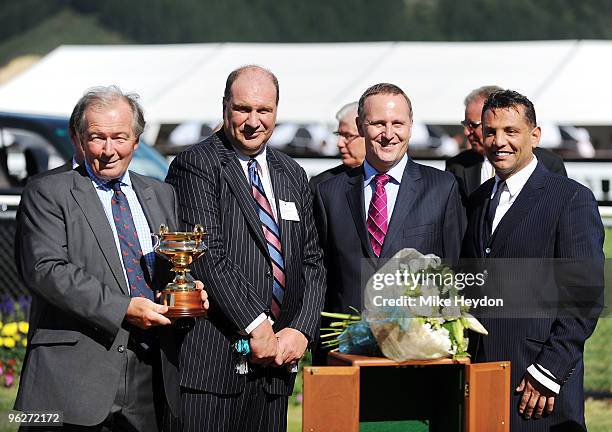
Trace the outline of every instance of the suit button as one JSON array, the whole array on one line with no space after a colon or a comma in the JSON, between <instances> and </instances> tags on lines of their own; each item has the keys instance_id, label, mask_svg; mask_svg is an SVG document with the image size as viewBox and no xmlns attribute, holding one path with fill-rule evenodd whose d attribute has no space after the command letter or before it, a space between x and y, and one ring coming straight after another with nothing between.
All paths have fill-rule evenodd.
<instances>
[{"instance_id":1,"label":"suit button","mask_svg":"<svg viewBox=\"0 0 612 432\"><path fill-rule=\"evenodd\" d=\"M266 278L270 278L272 277L272 273L269 269L265 274Z\"/></svg>"},{"instance_id":2,"label":"suit button","mask_svg":"<svg viewBox=\"0 0 612 432\"><path fill-rule=\"evenodd\" d=\"M117 351L120 353L122 353L126 350L125 349L124 345L120 345L117 347Z\"/></svg>"},{"instance_id":3,"label":"suit button","mask_svg":"<svg viewBox=\"0 0 612 432\"><path fill-rule=\"evenodd\" d=\"M491 250L491 249L487 247L485 250L486 255L487 254L490 254Z\"/></svg>"}]
</instances>

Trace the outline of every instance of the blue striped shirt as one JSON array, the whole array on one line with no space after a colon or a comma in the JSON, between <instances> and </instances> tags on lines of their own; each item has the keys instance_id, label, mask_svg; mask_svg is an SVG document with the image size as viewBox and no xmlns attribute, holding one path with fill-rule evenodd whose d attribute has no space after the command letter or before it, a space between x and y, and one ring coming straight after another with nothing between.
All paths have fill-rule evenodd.
<instances>
[{"instance_id":1,"label":"blue striped shirt","mask_svg":"<svg viewBox=\"0 0 612 432\"><path fill-rule=\"evenodd\" d=\"M147 220L132 185L129 171L125 171L127 172L119 179L121 183L121 189L128 201L140 243L141 248L151 275L155 256L154 254L151 231ZM112 230L119 258L122 266L125 279L129 291L129 285L122 258L121 249L112 213L112 206L111 201L114 193L112 189L107 186L108 181L97 178L93 173L88 163L85 163L85 166L104 209L105 214Z\"/></svg>"}]
</instances>

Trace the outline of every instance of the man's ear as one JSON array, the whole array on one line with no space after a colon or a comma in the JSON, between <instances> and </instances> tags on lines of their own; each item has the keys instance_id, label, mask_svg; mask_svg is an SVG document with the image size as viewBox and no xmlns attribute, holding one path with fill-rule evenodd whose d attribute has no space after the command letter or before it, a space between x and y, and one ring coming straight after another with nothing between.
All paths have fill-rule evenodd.
<instances>
[{"instance_id":1,"label":"man's ear","mask_svg":"<svg viewBox=\"0 0 612 432\"><path fill-rule=\"evenodd\" d=\"M356 127L357 125L358 132L361 137L363 137L365 136L364 131L364 126L359 116L358 115L355 119Z\"/></svg>"},{"instance_id":2,"label":"man's ear","mask_svg":"<svg viewBox=\"0 0 612 432\"><path fill-rule=\"evenodd\" d=\"M539 145L541 137L541 128L537 125L532 131L530 136L532 147L533 148L537 147Z\"/></svg>"}]
</instances>

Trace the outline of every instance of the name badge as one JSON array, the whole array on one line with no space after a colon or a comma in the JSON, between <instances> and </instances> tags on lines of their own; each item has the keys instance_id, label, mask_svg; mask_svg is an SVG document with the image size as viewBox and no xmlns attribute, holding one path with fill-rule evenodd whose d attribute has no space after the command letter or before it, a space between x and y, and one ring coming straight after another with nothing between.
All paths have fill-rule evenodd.
<instances>
[{"instance_id":1,"label":"name badge","mask_svg":"<svg viewBox=\"0 0 612 432\"><path fill-rule=\"evenodd\" d=\"M296 221L300 221L299 215L296 206L294 202L286 202L282 200L279 200L279 206L280 214L281 218L285 220Z\"/></svg>"}]
</instances>

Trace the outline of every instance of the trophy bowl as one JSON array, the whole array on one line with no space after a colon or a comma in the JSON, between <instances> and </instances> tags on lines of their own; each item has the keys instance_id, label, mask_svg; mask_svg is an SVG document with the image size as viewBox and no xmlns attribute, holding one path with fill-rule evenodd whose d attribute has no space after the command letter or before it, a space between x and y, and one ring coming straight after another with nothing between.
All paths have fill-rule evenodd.
<instances>
[{"instance_id":1,"label":"trophy bowl","mask_svg":"<svg viewBox=\"0 0 612 432\"><path fill-rule=\"evenodd\" d=\"M207 248L202 241L205 234L203 227L199 224L194 227L194 232L170 232L164 224L160 226L159 234L154 234L156 241L154 248L155 252L169 260L173 266L171 270L176 274L172 282L168 283L161 293L160 303L169 307L164 315L172 320L181 318L198 317L204 316L206 312L202 306L201 295L194 282L187 279L190 264L206 252Z\"/></svg>"}]
</instances>

